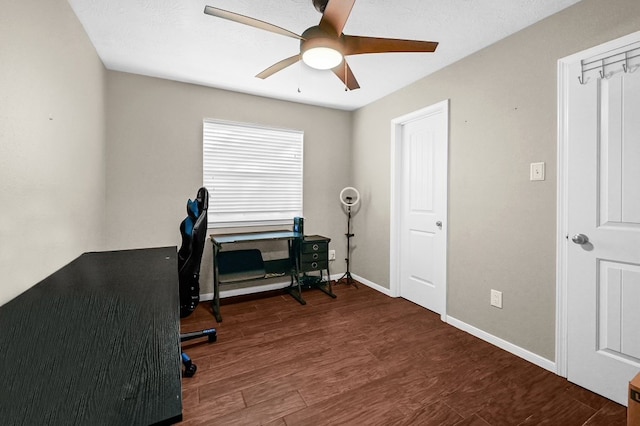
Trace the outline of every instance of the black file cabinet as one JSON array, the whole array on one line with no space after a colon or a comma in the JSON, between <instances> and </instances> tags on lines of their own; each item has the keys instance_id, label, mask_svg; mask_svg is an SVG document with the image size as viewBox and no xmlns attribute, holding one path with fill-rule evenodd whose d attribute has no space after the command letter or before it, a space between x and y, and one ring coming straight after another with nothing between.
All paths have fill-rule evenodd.
<instances>
[{"instance_id":1,"label":"black file cabinet","mask_svg":"<svg viewBox=\"0 0 640 426\"><path fill-rule=\"evenodd\" d=\"M301 275L300 280L303 287L308 288L317 288L334 298L337 297L332 293L329 266L329 245L330 239L326 237L318 235L304 236L301 240L297 241L297 267L298 271ZM314 272L320 272L320 276L308 274ZM326 271L326 279L323 279L322 273Z\"/></svg>"},{"instance_id":2,"label":"black file cabinet","mask_svg":"<svg viewBox=\"0 0 640 426\"><path fill-rule=\"evenodd\" d=\"M299 265L299 272L307 272L327 270L329 267L328 250L330 239L320 236L315 235L313 236L305 236L301 244L299 256L300 260Z\"/></svg>"}]
</instances>

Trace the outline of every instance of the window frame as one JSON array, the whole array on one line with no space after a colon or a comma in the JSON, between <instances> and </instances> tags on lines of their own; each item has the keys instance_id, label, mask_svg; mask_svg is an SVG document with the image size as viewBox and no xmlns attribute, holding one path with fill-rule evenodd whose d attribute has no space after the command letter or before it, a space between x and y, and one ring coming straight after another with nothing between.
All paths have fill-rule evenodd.
<instances>
[{"instance_id":1,"label":"window frame","mask_svg":"<svg viewBox=\"0 0 640 426\"><path fill-rule=\"evenodd\" d=\"M203 184L209 192L208 228L222 228L292 224L294 217L303 215L304 141L304 131L209 118L203 118L202 147ZM278 203L282 203L283 208L277 208ZM260 161L252 161L259 157Z\"/></svg>"}]
</instances>

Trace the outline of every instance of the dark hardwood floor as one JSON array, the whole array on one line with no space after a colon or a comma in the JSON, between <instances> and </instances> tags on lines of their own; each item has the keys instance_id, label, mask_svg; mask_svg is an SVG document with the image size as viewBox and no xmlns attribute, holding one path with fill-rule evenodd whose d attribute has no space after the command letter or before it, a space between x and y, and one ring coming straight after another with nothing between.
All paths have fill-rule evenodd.
<instances>
[{"instance_id":1,"label":"dark hardwood floor","mask_svg":"<svg viewBox=\"0 0 640 426\"><path fill-rule=\"evenodd\" d=\"M305 291L306 306L300 305L287 295L279 295L222 306L223 323L215 325L208 302L202 303L191 316L182 320L182 332L215 326L218 330L218 343L188 342L182 346L199 367L194 378L183 378L184 425L410 425L498 426L503 425L551 425L626 426L626 408L581 388L556 375L442 322L439 316L405 300L391 298L361 284L356 288L342 284L333 287L338 299L332 299L317 290Z\"/></svg>"}]
</instances>

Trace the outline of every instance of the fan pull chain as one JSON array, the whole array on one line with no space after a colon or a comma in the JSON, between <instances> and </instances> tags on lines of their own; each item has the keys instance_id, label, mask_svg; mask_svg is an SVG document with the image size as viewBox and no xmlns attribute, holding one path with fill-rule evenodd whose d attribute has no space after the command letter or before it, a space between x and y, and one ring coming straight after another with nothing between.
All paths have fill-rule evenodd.
<instances>
[{"instance_id":1,"label":"fan pull chain","mask_svg":"<svg viewBox=\"0 0 640 426\"><path fill-rule=\"evenodd\" d=\"M302 69L302 62L299 62L299 64L298 71L299 69L298 76L298 86L297 91L298 93L302 93L300 87L301 83Z\"/></svg>"}]
</instances>

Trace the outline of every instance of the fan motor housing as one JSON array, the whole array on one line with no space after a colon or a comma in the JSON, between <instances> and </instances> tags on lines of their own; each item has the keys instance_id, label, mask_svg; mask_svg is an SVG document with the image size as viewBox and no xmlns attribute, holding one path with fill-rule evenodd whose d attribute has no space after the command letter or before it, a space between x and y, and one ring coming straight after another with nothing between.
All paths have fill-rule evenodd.
<instances>
[{"instance_id":1,"label":"fan motor housing","mask_svg":"<svg viewBox=\"0 0 640 426\"><path fill-rule=\"evenodd\" d=\"M300 52L301 54L310 49L320 47L330 48L338 52L344 57L342 41L339 36L329 34L318 27L320 26L313 26L304 31L301 36L300 45Z\"/></svg>"}]
</instances>

